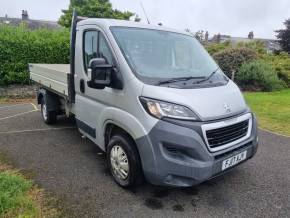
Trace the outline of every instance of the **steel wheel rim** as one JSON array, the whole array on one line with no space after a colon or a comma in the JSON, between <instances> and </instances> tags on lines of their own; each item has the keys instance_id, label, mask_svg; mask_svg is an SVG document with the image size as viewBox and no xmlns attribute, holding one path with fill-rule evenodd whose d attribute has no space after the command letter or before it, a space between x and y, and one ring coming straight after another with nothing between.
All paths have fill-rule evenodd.
<instances>
[{"instance_id":1,"label":"steel wheel rim","mask_svg":"<svg viewBox=\"0 0 290 218\"><path fill-rule=\"evenodd\" d=\"M126 180L129 174L129 163L128 158L125 152L122 147L118 145L114 145L111 150L110 155L110 160L113 173L116 176L120 179L122 180Z\"/></svg>"},{"instance_id":2,"label":"steel wheel rim","mask_svg":"<svg viewBox=\"0 0 290 218\"><path fill-rule=\"evenodd\" d=\"M47 109L45 104L43 104L42 109L42 113L44 120L47 120Z\"/></svg>"}]
</instances>

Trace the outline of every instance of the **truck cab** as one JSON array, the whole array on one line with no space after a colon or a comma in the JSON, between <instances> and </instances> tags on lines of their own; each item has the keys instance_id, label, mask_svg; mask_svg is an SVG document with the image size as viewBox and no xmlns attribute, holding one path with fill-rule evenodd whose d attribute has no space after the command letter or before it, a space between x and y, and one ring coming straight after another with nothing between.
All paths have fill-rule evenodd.
<instances>
[{"instance_id":1,"label":"truck cab","mask_svg":"<svg viewBox=\"0 0 290 218\"><path fill-rule=\"evenodd\" d=\"M193 186L231 170L235 166L253 157L258 148L257 123L255 117L246 104L242 94L236 84L227 77L198 41L189 33L164 27L110 19L99 19L90 18L78 20L72 27L72 58L69 73L67 69L67 95L53 89L53 84L48 85L43 83L38 95L38 100L41 105L43 117L46 122L55 120L49 120L50 116L54 118L61 111L66 111L66 114L74 114L79 131L102 149L107 155L108 165L115 181L124 188L139 184L144 179L153 184L158 185L184 187ZM36 78L40 73L31 63L30 67L32 80L39 82Z\"/></svg>"}]
</instances>

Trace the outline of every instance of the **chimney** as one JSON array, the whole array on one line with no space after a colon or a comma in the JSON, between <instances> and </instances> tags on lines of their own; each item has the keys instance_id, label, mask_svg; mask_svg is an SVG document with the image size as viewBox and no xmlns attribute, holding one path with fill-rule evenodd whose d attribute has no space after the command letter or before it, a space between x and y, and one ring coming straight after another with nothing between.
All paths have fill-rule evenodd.
<instances>
[{"instance_id":1,"label":"chimney","mask_svg":"<svg viewBox=\"0 0 290 218\"><path fill-rule=\"evenodd\" d=\"M5 18L4 22L5 24L9 24L11 22L8 20L8 16L9 15L5 14Z\"/></svg>"},{"instance_id":2,"label":"chimney","mask_svg":"<svg viewBox=\"0 0 290 218\"><path fill-rule=\"evenodd\" d=\"M29 19L27 10L22 10L22 20L28 20Z\"/></svg>"}]
</instances>

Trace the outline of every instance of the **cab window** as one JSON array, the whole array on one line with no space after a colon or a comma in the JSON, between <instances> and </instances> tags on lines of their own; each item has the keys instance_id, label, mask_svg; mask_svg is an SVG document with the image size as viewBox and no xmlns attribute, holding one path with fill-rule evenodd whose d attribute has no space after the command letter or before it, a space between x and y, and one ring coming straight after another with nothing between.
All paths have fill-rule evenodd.
<instances>
[{"instance_id":1,"label":"cab window","mask_svg":"<svg viewBox=\"0 0 290 218\"><path fill-rule=\"evenodd\" d=\"M107 42L105 38L102 33L96 30L89 30L84 33L83 48L84 68L87 73L88 66L91 59L96 58L104 58L108 64L110 64L114 65L114 60L113 55Z\"/></svg>"},{"instance_id":2,"label":"cab window","mask_svg":"<svg viewBox=\"0 0 290 218\"><path fill-rule=\"evenodd\" d=\"M111 51L105 38L102 33L99 33L99 50L98 52L100 57L104 58L108 64L114 65L113 64L113 56Z\"/></svg>"},{"instance_id":3,"label":"cab window","mask_svg":"<svg viewBox=\"0 0 290 218\"><path fill-rule=\"evenodd\" d=\"M98 31L86 31L84 34L84 64L85 70L87 70L89 63L91 59L99 57L98 56L97 46L98 40Z\"/></svg>"}]
</instances>

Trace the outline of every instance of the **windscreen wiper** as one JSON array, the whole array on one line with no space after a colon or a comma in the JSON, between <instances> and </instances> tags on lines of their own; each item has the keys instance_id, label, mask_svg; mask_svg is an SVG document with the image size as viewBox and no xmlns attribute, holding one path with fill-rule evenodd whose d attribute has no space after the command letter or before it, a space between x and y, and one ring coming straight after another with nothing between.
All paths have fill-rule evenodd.
<instances>
[{"instance_id":1,"label":"windscreen wiper","mask_svg":"<svg viewBox=\"0 0 290 218\"><path fill-rule=\"evenodd\" d=\"M192 84L198 84L202 82L208 81L219 69L219 67L214 71L207 77L201 80L195 82Z\"/></svg>"},{"instance_id":2,"label":"windscreen wiper","mask_svg":"<svg viewBox=\"0 0 290 218\"><path fill-rule=\"evenodd\" d=\"M206 77L199 77L187 76L189 77L185 77L171 78L171 79L158 82L157 86L158 85L166 84L182 81L187 81L193 79L201 79Z\"/></svg>"}]
</instances>

